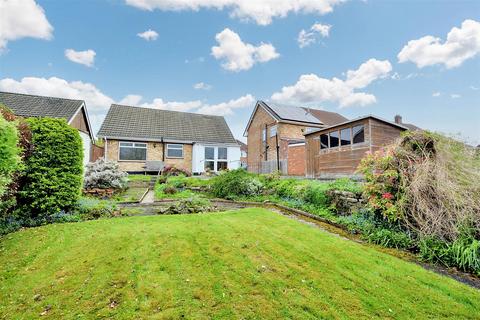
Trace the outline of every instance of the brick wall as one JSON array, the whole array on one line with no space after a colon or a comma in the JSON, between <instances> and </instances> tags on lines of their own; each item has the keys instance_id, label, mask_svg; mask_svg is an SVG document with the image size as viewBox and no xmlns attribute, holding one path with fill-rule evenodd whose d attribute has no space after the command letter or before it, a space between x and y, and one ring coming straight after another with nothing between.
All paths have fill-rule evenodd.
<instances>
[{"instance_id":1,"label":"brick wall","mask_svg":"<svg viewBox=\"0 0 480 320\"><path fill-rule=\"evenodd\" d=\"M287 166L288 170L288 175L297 176L305 176L305 170L306 160L305 156L306 152L305 145L301 144L302 145L290 145L288 148L288 162Z\"/></svg>"},{"instance_id":2,"label":"brick wall","mask_svg":"<svg viewBox=\"0 0 480 320\"><path fill-rule=\"evenodd\" d=\"M106 156L109 161L114 161L118 162L120 169L124 171L143 171L144 169L145 161L118 161L119 151L119 140L107 140L106 149ZM184 144L184 157L181 159L168 158L165 154L165 164L170 165L187 170L191 172L192 168L192 145ZM147 160L162 160L163 150L162 143L158 142L147 142Z\"/></svg>"},{"instance_id":3,"label":"brick wall","mask_svg":"<svg viewBox=\"0 0 480 320\"><path fill-rule=\"evenodd\" d=\"M247 162L249 169L254 172L260 162L265 160L265 152L264 145L262 142L262 131L265 127L266 123L270 127L276 123L275 119L268 114L264 109L259 107L253 117L248 131L247 144L248 151L247 154ZM267 159L274 159L270 157L274 156L275 148L270 146L267 155ZM272 139L269 139L269 145L271 144L270 141ZM267 133L267 137L269 136Z\"/></svg>"}]
</instances>

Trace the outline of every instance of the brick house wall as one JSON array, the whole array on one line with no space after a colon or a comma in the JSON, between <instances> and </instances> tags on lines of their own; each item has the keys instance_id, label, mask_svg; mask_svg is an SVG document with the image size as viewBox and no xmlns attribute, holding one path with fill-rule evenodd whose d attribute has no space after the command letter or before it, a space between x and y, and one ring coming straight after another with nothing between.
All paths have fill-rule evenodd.
<instances>
[{"instance_id":1,"label":"brick house wall","mask_svg":"<svg viewBox=\"0 0 480 320\"><path fill-rule=\"evenodd\" d=\"M305 144L297 144L288 146L288 175L295 176L305 176L306 154Z\"/></svg>"},{"instance_id":2,"label":"brick house wall","mask_svg":"<svg viewBox=\"0 0 480 320\"><path fill-rule=\"evenodd\" d=\"M257 108L257 109L253 117L248 131L247 142L247 163L249 171L258 172L259 164L261 161L265 161L265 146L262 141L262 132L266 125L270 127L276 124L276 120L271 116L262 108ZM267 154L267 159L274 159L273 157L275 154L275 148L269 147ZM268 146L272 145L271 144L271 139L267 133Z\"/></svg>"},{"instance_id":3,"label":"brick house wall","mask_svg":"<svg viewBox=\"0 0 480 320\"><path fill-rule=\"evenodd\" d=\"M116 161L122 171L127 171L131 172L144 170L145 161L129 161L119 160L119 140L107 140L106 147L105 146L106 158L110 161ZM182 159L174 158L168 158L165 153L165 164L174 166L178 168L181 168L190 172L192 171L192 144L183 144L183 151L184 155ZM145 142L147 145L147 160L150 161L154 160L161 161L163 156L163 147L161 142Z\"/></svg>"},{"instance_id":4,"label":"brick house wall","mask_svg":"<svg viewBox=\"0 0 480 320\"><path fill-rule=\"evenodd\" d=\"M291 150L289 155L289 143L293 140L304 140L304 131L307 126L299 124L295 124L279 122L262 108L257 108L248 130L247 143L248 150L247 157L248 170L252 172L260 172L261 164L264 160L273 161L277 159L277 149L276 151L277 142L275 136L271 137L270 130L273 126L277 125L277 129L279 152L279 161L287 161L288 175L304 175L305 171L305 152L304 147L296 147ZM262 132L267 127L267 134L266 145L262 140ZM293 163L290 165L290 157L293 157ZM294 168L290 171L290 166ZM299 159L303 156L303 160Z\"/></svg>"}]
</instances>

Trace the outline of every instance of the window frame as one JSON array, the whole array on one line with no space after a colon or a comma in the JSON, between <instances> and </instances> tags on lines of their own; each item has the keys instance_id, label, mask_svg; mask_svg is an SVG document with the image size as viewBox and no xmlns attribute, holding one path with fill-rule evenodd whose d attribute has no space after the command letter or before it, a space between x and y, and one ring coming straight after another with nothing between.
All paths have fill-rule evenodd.
<instances>
[{"instance_id":1,"label":"window frame","mask_svg":"<svg viewBox=\"0 0 480 320\"><path fill-rule=\"evenodd\" d=\"M218 164L221 163L225 164L225 166L228 170L228 162L229 164L228 157L228 147L224 146L211 146L208 145L204 147L204 169L206 172L207 166L207 164L213 163L213 167L212 171L216 172L220 171L218 169ZM219 150L221 149L225 149L226 153L225 154L226 158L224 159L220 159L219 156ZM213 158L207 158L207 151L206 153L207 148L209 148L213 149Z\"/></svg>"},{"instance_id":2,"label":"window frame","mask_svg":"<svg viewBox=\"0 0 480 320\"><path fill-rule=\"evenodd\" d=\"M350 126L339 130L340 134L340 139L339 143L340 147L352 145L352 127ZM343 143L344 140L342 136L342 132L345 132L343 131L348 131L349 135L348 133L349 138L348 143L344 144Z\"/></svg>"},{"instance_id":3,"label":"window frame","mask_svg":"<svg viewBox=\"0 0 480 320\"><path fill-rule=\"evenodd\" d=\"M365 125L366 124L362 123L354 126L352 126L352 145L354 145L361 144L366 142L365 133ZM355 138L354 132L354 128L356 128L357 127L362 127L363 135L363 141L359 142L354 142L354 136Z\"/></svg>"},{"instance_id":4,"label":"window frame","mask_svg":"<svg viewBox=\"0 0 480 320\"><path fill-rule=\"evenodd\" d=\"M217 163L219 159L222 162L227 162L228 160L228 147L217 147ZM220 151L219 153L220 149L225 149L225 158L221 158L219 157Z\"/></svg>"},{"instance_id":5,"label":"window frame","mask_svg":"<svg viewBox=\"0 0 480 320\"><path fill-rule=\"evenodd\" d=\"M204 160L207 161L215 161L215 151L216 147L210 146L205 146L204 151ZM213 157L211 158L207 158L207 154L206 149L209 148L213 149Z\"/></svg>"},{"instance_id":6,"label":"window frame","mask_svg":"<svg viewBox=\"0 0 480 320\"><path fill-rule=\"evenodd\" d=\"M143 162L147 161L148 145L148 143L144 142L124 141L119 141L118 148L118 161L131 162ZM121 159L121 149L123 148L138 149L145 149L145 159Z\"/></svg>"},{"instance_id":7,"label":"window frame","mask_svg":"<svg viewBox=\"0 0 480 320\"><path fill-rule=\"evenodd\" d=\"M331 149L340 147L340 131L338 130L333 130L335 131L331 131L328 133L329 139L329 148ZM332 139L331 135L332 133L336 133L337 135L337 137L333 137L337 139L337 145L332 147Z\"/></svg>"},{"instance_id":8,"label":"window frame","mask_svg":"<svg viewBox=\"0 0 480 320\"><path fill-rule=\"evenodd\" d=\"M167 143L166 146L166 158L175 159L183 159L184 157L184 146L183 144L173 143ZM181 156L170 156L169 154L169 150L181 150ZM181 148L176 147L172 148L170 147L172 146L180 146Z\"/></svg>"},{"instance_id":9,"label":"window frame","mask_svg":"<svg viewBox=\"0 0 480 320\"><path fill-rule=\"evenodd\" d=\"M320 150L326 150L330 149L330 145L329 140L330 142L329 136L329 132L321 134L320 133L319 138ZM326 147L322 148L322 136L326 136L327 140L326 143L327 141Z\"/></svg>"}]
</instances>

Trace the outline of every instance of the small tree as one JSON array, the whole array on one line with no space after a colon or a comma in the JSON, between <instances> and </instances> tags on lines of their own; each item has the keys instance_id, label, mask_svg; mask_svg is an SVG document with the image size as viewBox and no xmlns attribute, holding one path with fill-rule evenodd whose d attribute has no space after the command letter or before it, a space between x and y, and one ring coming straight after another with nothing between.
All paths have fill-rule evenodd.
<instances>
[{"instance_id":1,"label":"small tree","mask_svg":"<svg viewBox=\"0 0 480 320\"><path fill-rule=\"evenodd\" d=\"M38 118L32 118L28 120L32 135L32 141L33 149L32 153L25 161L26 166L23 189L20 193L23 207L20 214L35 219L43 219L62 210L66 211L72 208L77 202L80 196L83 171L83 154L81 138L77 130L69 126L64 119Z\"/></svg>"},{"instance_id":2,"label":"small tree","mask_svg":"<svg viewBox=\"0 0 480 320\"><path fill-rule=\"evenodd\" d=\"M117 163L109 161L105 161L104 158L99 158L96 162L88 164L85 176L84 183L84 188L87 189L99 188L104 189L112 188L113 189L125 189L127 185L127 174L119 170L119 167Z\"/></svg>"}]
</instances>

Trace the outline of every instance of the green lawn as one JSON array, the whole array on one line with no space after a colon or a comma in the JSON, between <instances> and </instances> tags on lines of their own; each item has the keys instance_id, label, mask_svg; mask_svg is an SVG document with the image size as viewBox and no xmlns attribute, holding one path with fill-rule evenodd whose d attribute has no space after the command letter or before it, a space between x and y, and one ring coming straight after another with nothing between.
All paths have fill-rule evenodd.
<instances>
[{"instance_id":1,"label":"green lawn","mask_svg":"<svg viewBox=\"0 0 480 320\"><path fill-rule=\"evenodd\" d=\"M137 174L130 174L128 175L128 179L129 181L138 182L136 181L143 182L148 182L150 181L152 176L151 175Z\"/></svg>"},{"instance_id":2,"label":"green lawn","mask_svg":"<svg viewBox=\"0 0 480 320\"><path fill-rule=\"evenodd\" d=\"M56 224L17 232L0 239L0 317L7 319L34 319L46 310L45 319L100 319L104 318L127 319L177 319L183 316L189 319L272 319L285 318L308 319L354 319L369 318L412 319L440 318L451 319L478 319L480 307L480 291L368 247L327 233L321 230L263 209L245 209L239 211L194 215L131 217L66 224Z\"/></svg>"},{"instance_id":3,"label":"green lawn","mask_svg":"<svg viewBox=\"0 0 480 320\"><path fill-rule=\"evenodd\" d=\"M143 195L147 190L147 187L131 187L121 193L115 196L115 200L122 202L135 202L140 201L140 200Z\"/></svg>"}]
</instances>

